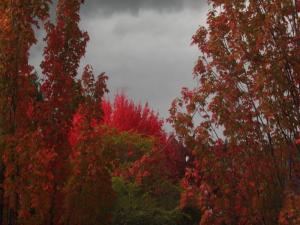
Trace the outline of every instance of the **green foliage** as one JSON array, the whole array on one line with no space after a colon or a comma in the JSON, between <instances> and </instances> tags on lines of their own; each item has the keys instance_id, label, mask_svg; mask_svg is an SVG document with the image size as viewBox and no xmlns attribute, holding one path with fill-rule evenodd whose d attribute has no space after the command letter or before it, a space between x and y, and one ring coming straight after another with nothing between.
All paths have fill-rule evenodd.
<instances>
[{"instance_id":1,"label":"green foliage","mask_svg":"<svg viewBox=\"0 0 300 225\"><path fill-rule=\"evenodd\" d=\"M136 184L124 181L121 177L114 177L112 181L114 190L117 194L117 199L114 207L113 216L113 225L126 225L124 224L133 225L170 225L183 224L183 220L184 221L188 219L186 215L178 209L176 207L176 201L173 202L173 209L167 209L159 203L164 202L168 205L165 201L171 200L167 198L159 201L150 195L138 186Z\"/></svg>"},{"instance_id":2,"label":"green foliage","mask_svg":"<svg viewBox=\"0 0 300 225\"><path fill-rule=\"evenodd\" d=\"M142 135L132 132L123 131L125 132L119 132L115 129L105 125L101 125L101 129L103 129L102 135L103 139L103 143L105 151L104 154L108 157L113 157L113 159L118 160L118 165L125 167L130 163L138 159L142 156L150 152L153 147L154 143L153 139L149 137L143 137Z\"/></svg>"}]
</instances>

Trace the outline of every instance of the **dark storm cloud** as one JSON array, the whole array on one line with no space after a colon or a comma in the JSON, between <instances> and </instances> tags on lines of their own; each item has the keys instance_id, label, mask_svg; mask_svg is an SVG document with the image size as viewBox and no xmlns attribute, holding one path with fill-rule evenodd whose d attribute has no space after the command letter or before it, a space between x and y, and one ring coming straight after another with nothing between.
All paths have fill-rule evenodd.
<instances>
[{"instance_id":1,"label":"dark storm cloud","mask_svg":"<svg viewBox=\"0 0 300 225\"><path fill-rule=\"evenodd\" d=\"M162 12L165 11L177 11L185 8L189 8L200 7L201 5L205 5L206 0L86 0L85 4L82 9L82 13L85 15L94 15L99 13L103 13L105 15L117 13L125 13L129 12L133 14L137 14L141 10L148 10L148 9Z\"/></svg>"}]
</instances>

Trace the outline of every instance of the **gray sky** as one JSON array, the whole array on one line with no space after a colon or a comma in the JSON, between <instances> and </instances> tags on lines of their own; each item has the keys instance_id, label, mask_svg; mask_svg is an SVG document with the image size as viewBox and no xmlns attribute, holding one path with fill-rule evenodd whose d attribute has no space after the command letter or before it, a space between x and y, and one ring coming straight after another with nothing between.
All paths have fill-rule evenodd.
<instances>
[{"instance_id":1,"label":"gray sky","mask_svg":"<svg viewBox=\"0 0 300 225\"><path fill-rule=\"evenodd\" d=\"M195 46L190 46L191 38L199 26L205 24L205 19L208 8L204 0L87 0L81 11L81 27L89 33L90 37L85 58L82 61L82 65L91 63L96 74L105 72L109 75L108 87L110 91L110 100L118 92L123 92L135 101L143 103L148 102L153 109L159 113L162 118L168 118L168 110L173 99L179 96L182 86L193 86L192 70L199 53ZM42 41L33 48L31 60L33 64L38 65L41 59Z\"/></svg>"},{"instance_id":2,"label":"gray sky","mask_svg":"<svg viewBox=\"0 0 300 225\"><path fill-rule=\"evenodd\" d=\"M179 11L186 8L194 8L198 7L199 8L205 5L206 0L86 0L85 6L82 9L82 14L90 16L93 14L97 14L99 12L106 15L118 14L123 12L128 13L137 14L143 10L154 10L158 12L162 12Z\"/></svg>"}]
</instances>

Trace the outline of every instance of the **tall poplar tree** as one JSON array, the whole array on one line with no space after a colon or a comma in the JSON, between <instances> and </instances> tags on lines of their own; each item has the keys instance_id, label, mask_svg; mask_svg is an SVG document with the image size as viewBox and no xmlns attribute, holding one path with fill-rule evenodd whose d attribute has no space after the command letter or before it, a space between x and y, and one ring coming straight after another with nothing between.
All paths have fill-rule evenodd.
<instances>
[{"instance_id":1,"label":"tall poplar tree","mask_svg":"<svg viewBox=\"0 0 300 225\"><path fill-rule=\"evenodd\" d=\"M31 121L30 115L26 113L34 98L35 92L35 88L33 84L36 78L32 71L34 69L28 63L29 49L36 41L33 26L38 24L38 20L43 20L47 18L48 14L48 6L49 0L22 1L18 0L3 0L0 4L0 128L0 138L1 142L0 153L1 160L0 165L0 221L4 224L17 224L19 201L18 187L19 183L19 167L18 163L19 157L19 153L16 147L18 138L24 136Z\"/></svg>"},{"instance_id":2,"label":"tall poplar tree","mask_svg":"<svg viewBox=\"0 0 300 225\"><path fill-rule=\"evenodd\" d=\"M53 192L50 213L49 224L57 224L59 223L62 210L63 196L62 190L68 174L68 169L67 162L70 152L70 147L68 141L68 135L71 125L71 121L76 108L77 85L75 79L81 58L85 53L86 44L89 38L87 33L80 30L78 23L80 19L79 13L80 7L83 2L82 0L59 0L57 7L57 16L55 25L49 22L46 27L47 34L46 39L47 45L44 51L44 59L41 66L46 79L42 86L42 92L44 96L44 102L41 108L41 112L40 121L46 143L49 148L53 148L56 155L51 170L54 176Z\"/></svg>"}]
</instances>

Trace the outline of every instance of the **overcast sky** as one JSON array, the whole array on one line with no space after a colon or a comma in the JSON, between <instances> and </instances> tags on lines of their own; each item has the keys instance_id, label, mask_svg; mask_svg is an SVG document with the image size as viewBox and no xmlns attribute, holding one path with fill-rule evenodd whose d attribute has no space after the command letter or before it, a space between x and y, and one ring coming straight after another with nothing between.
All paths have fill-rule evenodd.
<instances>
[{"instance_id":1,"label":"overcast sky","mask_svg":"<svg viewBox=\"0 0 300 225\"><path fill-rule=\"evenodd\" d=\"M135 101L143 103L148 102L153 109L158 112L162 118L168 118L168 110L173 99L180 95L180 91L183 86L193 86L192 70L199 54L195 46L190 46L191 38L199 26L205 24L205 19L208 8L204 0L87 0L81 11L81 27L89 33L90 37L85 58L83 59L82 64L91 64L97 74L105 71L109 77L108 86L110 90L110 100L117 92L123 92ZM33 48L31 62L37 66L41 59L42 43Z\"/></svg>"}]
</instances>

